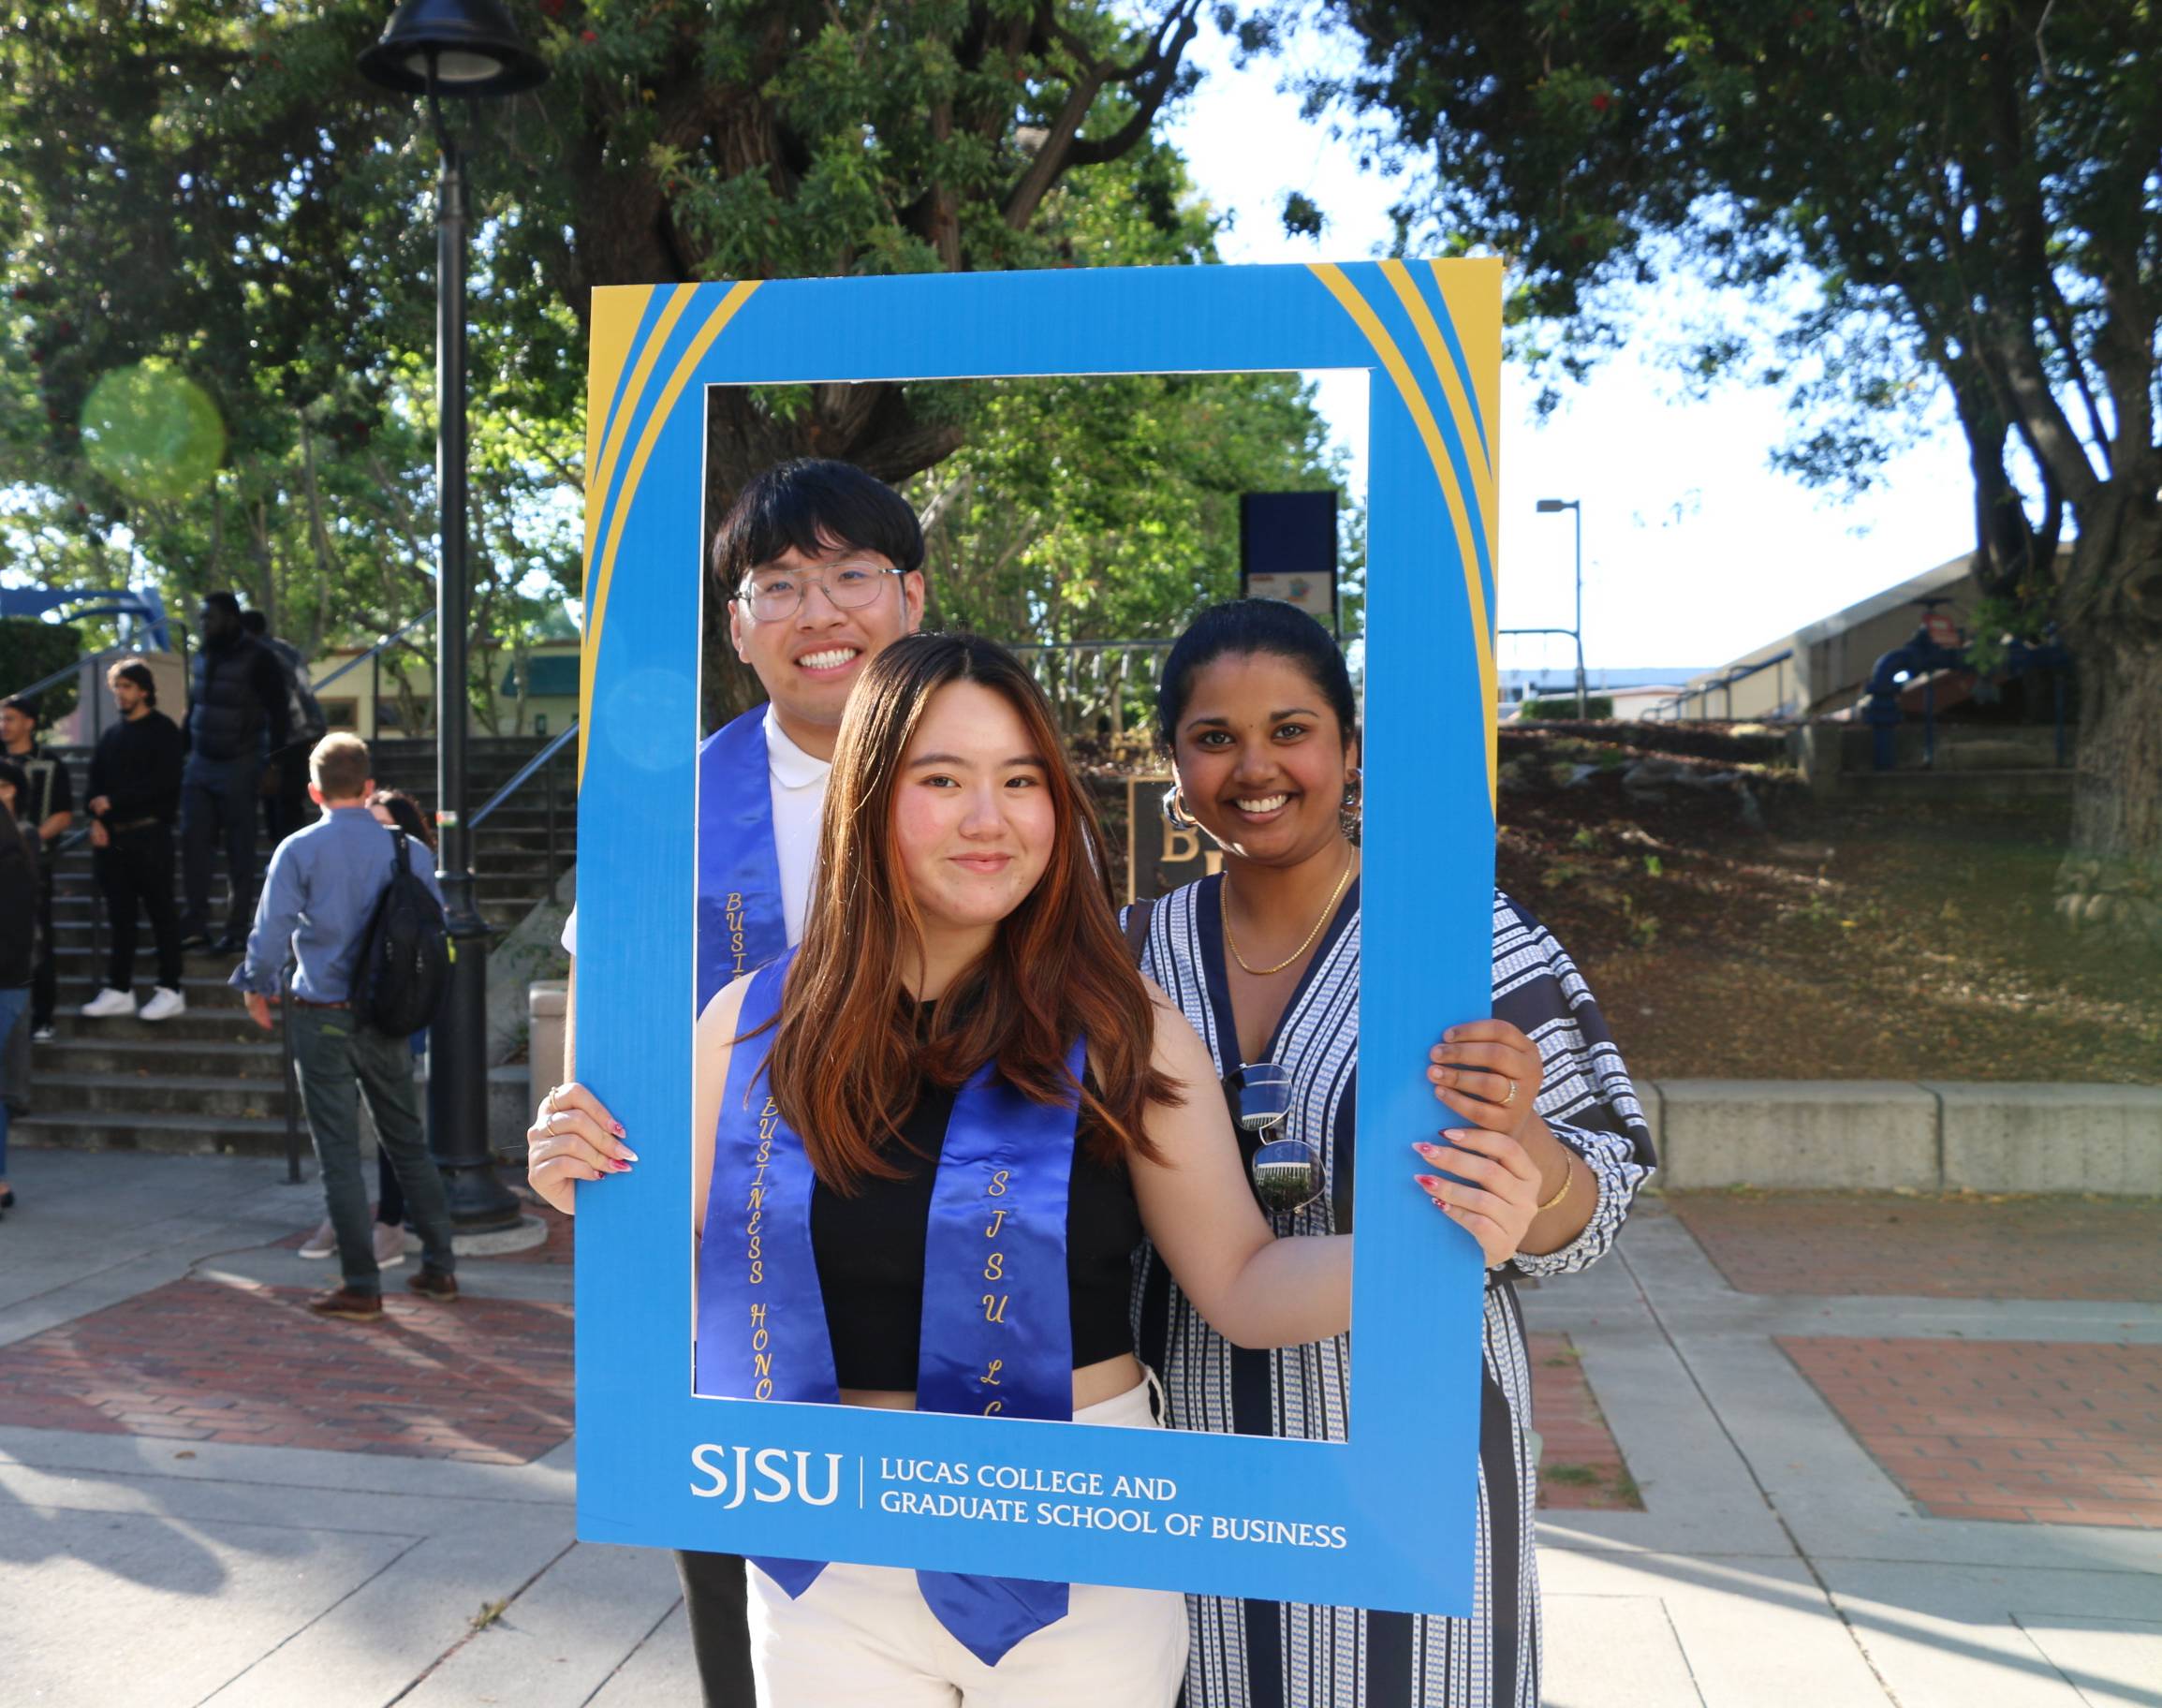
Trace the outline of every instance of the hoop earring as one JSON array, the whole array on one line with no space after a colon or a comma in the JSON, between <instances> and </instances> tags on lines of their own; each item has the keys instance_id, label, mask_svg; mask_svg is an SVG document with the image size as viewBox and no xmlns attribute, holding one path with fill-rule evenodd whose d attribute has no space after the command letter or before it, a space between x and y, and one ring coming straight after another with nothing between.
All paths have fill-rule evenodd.
<instances>
[{"instance_id":1,"label":"hoop earring","mask_svg":"<svg viewBox=\"0 0 2162 1708\"><path fill-rule=\"evenodd\" d=\"M1161 809L1163 817L1172 830L1182 832L1190 832L1198 829L1198 825L1186 811L1180 788L1176 784L1162 796Z\"/></svg>"},{"instance_id":2,"label":"hoop earring","mask_svg":"<svg viewBox=\"0 0 2162 1708\"><path fill-rule=\"evenodd\" d=\"M1346 839L1356 842L1361 827L1363 789L1362 771L1357 767L1347 769L1345 794L1339 809L1340 826Z\"/></svg>"}]
</instances>

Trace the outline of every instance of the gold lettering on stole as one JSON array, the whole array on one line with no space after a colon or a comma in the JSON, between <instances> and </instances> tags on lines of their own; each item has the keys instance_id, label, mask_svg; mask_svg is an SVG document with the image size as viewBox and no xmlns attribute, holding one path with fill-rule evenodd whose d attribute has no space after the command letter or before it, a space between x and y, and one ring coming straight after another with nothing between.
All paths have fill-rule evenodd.
<instances>
[{"instance_id":1,"label":"gold lettering on stole","mask_svg":"<svg viewBox=\"0 0 2162 1708\"><path fill-rule=\"evenodd\" d=\"M771 1160L778 1112L775 1101L769 1097L758 1119L758 1146L754 1158L754 1174L747 1193L745 1230L749 1285L763 1286L762 1243L763 1177ZM750 1347L756 1381L753 1397L763 1400L772 1396L772 1368L766 1303L760 1300L750 1304Z\"/></svg>"},{"instance_id":2,"label":"gold lettering on stole","mask_svg":"<svg viewBox=\"0 0 2162 1708\"><path fill-rule=\"evenodd\" d=\"M743 893L731 891L725 903L725 921L729 938L729 949L734 961L733 971L739 976L744 972L745 946L745 910Z\"/></svg>"},{"instance_id":3,"label":"gold lettering on stole","mask_svg":"<svg viewBox=\"0 0 2162 1708\"><path fill-rule=\"evenodd\" d=\"M1003 1206L990 1210L991 1219L984 1230L985 1239L994 1244L980 1273L985 1280L995 1282L1003 1279L1006 1252L995 1247L1010 1211ZM987 1293L980 1296L986 1321L1003 1326L1006 1308L1010 1295ZM986 1198L993 1199L1007 1194L1010 1170L993 1170L986 1187ZM981 1385L997 1386L1004 1360L993 1358L978 1379ZM994 1398L985 1406L982 1416L998 1415L1003 1409L1003 1400Z\"/></svg>"}]
</instances>

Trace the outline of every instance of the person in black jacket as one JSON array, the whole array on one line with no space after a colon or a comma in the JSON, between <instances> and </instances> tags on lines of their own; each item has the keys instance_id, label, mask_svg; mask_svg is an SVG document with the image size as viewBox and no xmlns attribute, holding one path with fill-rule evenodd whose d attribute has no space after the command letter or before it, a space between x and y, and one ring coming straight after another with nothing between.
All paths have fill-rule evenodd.
<instances>
[{"instance_id":1,"label":"person in black jacket","mask_svg":"<svg viewBox=\"0 0 2162 1708\"><path fill-rule=\"evenodd\" d=\"M133 986L138 908L149 918L157 956L157 987L140 1013L145 1021L162 1021L184 1011L181 935L173 894L172 824L179 815L185 744L179 728L156 708L155 680L146 664L125 660L110 668L108 684L122 719L102 734L90 765L89 788L94 869L108 904L112 935L106 987L81 1010L85 1019L111 1018L137 1013Z\"/></svg>"},{"instance_id":2,"label":"person in black jacket","mask_svg":"<svg viewBox=\"0 0 2162 1708\"><path fill-rule=\"evenodd\" d=\"M17 823L16 813L28 800L30 781L22 767L11 759L0 759L0 1064L11 1060L8 1047L16 1028L24 1023L37 952L38 870L34 836ZM7 1185L6 1151L11 1100L20 1097L25 1087L12 1083L0 1086L0 1212L14 1205L14 1195Z\"/></svg>"},{"instance_id":3,"label":"person in black jacket","mask_svg":"<svg viewBox=\"0 0 2162 1708\"><path fill-rule=\"evenodd\" d=\"M269 754L286 745L289 719L285 672L277 658L243 632L236 596L222 590L206 596L198 615L202 643L194 660L187 728L190 749L184 772L181 827L184 880L183 945L236 953L243 947L252 919L256 873L256 808ZM223 838L230 889L224 935L213 944L207 935L213 849Z\"/></svg>"}]
</instances>

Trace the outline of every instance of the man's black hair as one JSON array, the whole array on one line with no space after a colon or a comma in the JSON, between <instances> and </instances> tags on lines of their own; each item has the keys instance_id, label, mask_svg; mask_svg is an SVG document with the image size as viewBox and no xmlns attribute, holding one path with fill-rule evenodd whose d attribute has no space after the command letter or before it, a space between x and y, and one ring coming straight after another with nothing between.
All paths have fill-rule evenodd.
<instances>
[{"instance_id":1,"label":"man's black hair","mask_svg":"<svg viewBox=\"0 0 2162 1708\"><path fill-rule=\"evenodd\" d=\"M36 699L18 694L9 696L0 702L0 709L11 709L27 717L35 727L39 719L39 704Z\"/></svg>"},{"instance_id":2,"label":"man's black hair","mask_svg":"<svg viewBox=\"0 0 2162 1708\"><path fill-rule=\"evenodd\" d=\"M1358 732L1358 707L1346 663L1337 642L1316 618L1287 603L1274 599L1243 598L1206 609L1175 641L1161 671L1157 698L1158 738L1167 752L1174 746L1177 726L1186 711L1195 672L1222 656L1279 656L1299 667L1326 699L1338 718L1344 739L1348 743Z\"/></svg>"},{"instance_id":3,"label":"man's black hair","mask_svg":"<svg viewBox=\"0 0 2162 1708\"><path fill-rule=\"evenodd\" d=\"M713 542L711 566L718 590L731 596L749 572L794 548L807 557L819 558L848 548L877 552L902 571L921 570L925 552L921 531L913 509L895 491L851 464L833 460L796 459L766 469L746 484L728 509Z\"/></svg>"},{"instance_id":4,"label":"man's black hair","mask_svg":"<svg viewBox=\"0 0 2162 1708\"><path fill-rule=\"evenodd\" d=\"M237 596L229 591L218 590L205 594L200 602L204 609L220 609L237 617L241 616L241 608Z\"/></svg>"},{"instance_id":5,"label":"man's black hair","mask_svg":"<svg viewBox=\"0 0 2162 1708\"><path fill-rule=\"evenodd\" d=\"M108 674L109 685L119 680L126 680L136 685L144 693L146 704L153 708L156 705L156 686L154 675L146 665L139 661L123 661L110 666Z\"/></svg>"},{"instance_id":6,"label":"man's black hair","mask_svg":"<svg viewBox=\"0 0 2162 1708\"><path fill-rule=\"evenodd\" d=\"M260 638L268 635L267 617L258 610L250 609L240 611L241 627L249 635Z\"/></svg>"}]
</instances>

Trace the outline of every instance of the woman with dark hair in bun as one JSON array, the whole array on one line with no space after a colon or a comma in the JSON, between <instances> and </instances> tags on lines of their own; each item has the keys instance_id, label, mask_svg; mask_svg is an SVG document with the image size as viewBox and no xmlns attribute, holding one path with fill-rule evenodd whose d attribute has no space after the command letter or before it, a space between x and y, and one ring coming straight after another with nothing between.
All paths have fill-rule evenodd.
<instances>
[{"instance_id":1,"label":"woman with dark hair in bun","mask_svg":"<svg viewBox=\"0 0 2162 1708\"><path fill-rule=\"evenodd\" d=\"M1463 1620L1191 1596L1186 1708L1536 1708L1540 1694L1529 1363L1512 1278L1579 1271L1608 1250L1654 1160L1648 1126L1602 1016L1573 964L1537 920L1497 890L1493 902L1493 1013L1449 1025L1427 1072L1456 1123L1419 1151L1421 1187L1478 1242L1487 1260L1475 1618ZM1208 832L1223 851L1223 870L1146 906L1140 964L1203 1038L1243 1126L1270 1142L1251 1171L1280 1238L1349 1231L1360 972L1359 726L1353 687L1337 644L1313 618L1279 601L1241 600L1207 610L1174 645L1160 680L1158 729L1177 779L1166 812ZM1171 1427L1346 1440L1350 1336L1272 1349L1235 1347L1204 1321L1154 1251L1143 1248L1133 1303L1139 1357L1162 1376ZM1400 1167L1393 1145L1369 1166Z\"/></svg>"}]
</instances>

